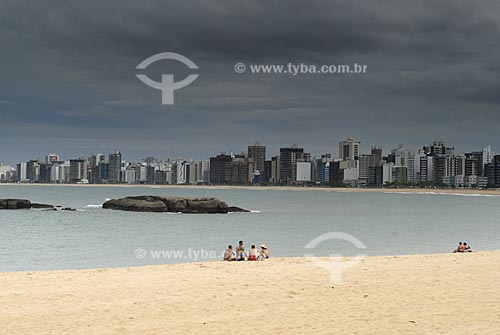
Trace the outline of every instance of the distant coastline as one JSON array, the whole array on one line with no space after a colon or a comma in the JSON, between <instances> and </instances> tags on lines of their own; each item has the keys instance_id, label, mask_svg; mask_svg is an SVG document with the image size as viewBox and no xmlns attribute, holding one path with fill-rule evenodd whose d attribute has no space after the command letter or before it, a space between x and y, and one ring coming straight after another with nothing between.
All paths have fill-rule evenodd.
<instances>
[{"instance_id":1,"label":"distant coastline","mask_svg":"<svg viewBox=\"0 0 500 335\"><path fill-rule=\"evenodd\" d=\"M462 194L469 195L496 195L500 196L500 189L452 189L430 188L349 188L327 187L311 187L289 186L248 186L226 185L162 185L140 184L57 184L35 183L0 183L0 188L3 186L17 186L21 187L28 186L36 186L45 187L49 186L60 187L111 187L134 188L171 189L205 189L222 190L226 189L239 190L254 190L293 191L311 191L334 192L376 193L392 193L396 194L409 193L443 194L458 195Z\"/></svg>"}]
</instances>

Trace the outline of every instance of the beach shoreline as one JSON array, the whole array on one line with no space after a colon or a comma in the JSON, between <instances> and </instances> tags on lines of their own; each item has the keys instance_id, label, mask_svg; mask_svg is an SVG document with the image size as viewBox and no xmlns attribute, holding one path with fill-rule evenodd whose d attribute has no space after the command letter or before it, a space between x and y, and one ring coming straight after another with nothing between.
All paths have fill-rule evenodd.
<instances>
[{"instance_id":1,"label":"beach shoreline","mask_svg":"<svg viewBox=\"0 0 500 335\"><path fill-rule=\"evenodd\" d=\"M223 185L161 185L139 184L56 184L34 183L0 183L0 190L2 186L16 186L23 187L28 186L51 187L105 187L128 188L174 189L197 189L220 190L255 190L260 191L264 190L277 191L308 191L331 192L378 193L388 193L403 194L407 193L424 194L438 194L461 195L491 195L500 196L500 189L442 189L420 188L355 188L323 187L278 186L245 186Z\"/></svg>"},{"instance_id":2,"label":"beach shoreline","mask_svg":"<svg viewBox=\"0 0 500 335\"><path fill-rule=\"evenodd\" d=\"M274 258L260 262L229 262L217 261L122 268L17 272L0 273L3 289L0 299L3 309L0 320L4 332L15 335L30 333L45 334L64 333L87 334L234 334L256 332L271 334L461 334L495 334L500 327L500 288L497 284L500 270L500 251L485 251L462 254L433 254L390 256L369 256L342 274L342 282L333 284L328 271L317 266L306 258ZM466 272L466 277L460 280L460 274Z\"/></svg>"}]
</instances>

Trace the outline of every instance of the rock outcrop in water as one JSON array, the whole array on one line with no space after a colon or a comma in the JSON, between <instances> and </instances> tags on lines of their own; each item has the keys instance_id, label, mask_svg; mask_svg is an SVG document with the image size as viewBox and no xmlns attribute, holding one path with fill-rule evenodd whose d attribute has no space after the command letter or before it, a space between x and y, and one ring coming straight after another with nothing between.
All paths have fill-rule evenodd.
<instances>
[{"instance_id":1,"label":"rock outcrop in water","mask_svg":"<svg viewBox=\"0 0 500 335\"><path fill-rule=\"evenodd\" d=\"M0 199L0 209L8 209L12 210L19 209L28 209L32 208L32 204L29 200L21 199Z\"/></svg>"},{"instance_id":2,"label":"rock outcrop in water","mask_svg":"<svg viewBox=\"0 0 500 335\"><path fill-rule=\"evenodd\" d=\"M31 201L24 199L0 199L0 210L5 209L9 210L28 209L37 209L54 210L73 211L77 210L72 208L67 207L55 206L47 204L33 203Z\"/></svg>"},{"instance_id":3,"label":"rock outcrop in water","mask_svg":"<svg viewBox=\"0 0 500 335\"><path fill-rule=\"evenodd\" d=\"M115 199L107 201L103 204L103 208L108 209L144 212L175 212L180 213L208 213L210 214L221 213L225 214L231 212L248 212L250 211L238 207L228 206L225 202L213 197L200 197L196 198L180 197L145 196L144 196L133 196L119 199Z\"/></svg>"}]
</instances>

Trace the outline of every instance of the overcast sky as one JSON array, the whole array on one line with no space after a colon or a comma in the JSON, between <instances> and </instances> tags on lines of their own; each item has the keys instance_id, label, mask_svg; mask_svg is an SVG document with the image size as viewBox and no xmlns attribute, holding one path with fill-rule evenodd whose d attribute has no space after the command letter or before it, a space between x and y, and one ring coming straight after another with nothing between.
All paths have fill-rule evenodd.
<instances>
[{"instance_id":1,"label":"overcast sky","mask_svg":"<svg viewBox=\"0 0 500 335\"><path fill-rule=\"evenodd\" d=\"M136 0L38 1L12 0L0 2L0 162L12 164L56 152L66 159L120 149L127 160L140 160L146 156L202 159L223 151L239 151L257 140L268 145L268 153L276 154L280 147L297 143L313 154L337 153L339 141L351 135L362 142L362 152L368 152L372 145L383 146L385 153L400 143L416 149L439 138L461 152L477 149L489 144L500 152L500 1L333 1L262 0L258 1L142 1ZM160 52L175 52L186 56L199 66L199 70L190 70L174 61L162 61L150 66L146 73L157 81L163 73L173 73L177 82L192 72L201 75L193 84L175 92L175 105L161 105L161 91L150 88L136 78L136 67L143 59ZM351 64L355 62L368 65L368 73L361 75L256 75L235 73L234 66L238 61L248 64Z\"/></svg>"}]
</instances>

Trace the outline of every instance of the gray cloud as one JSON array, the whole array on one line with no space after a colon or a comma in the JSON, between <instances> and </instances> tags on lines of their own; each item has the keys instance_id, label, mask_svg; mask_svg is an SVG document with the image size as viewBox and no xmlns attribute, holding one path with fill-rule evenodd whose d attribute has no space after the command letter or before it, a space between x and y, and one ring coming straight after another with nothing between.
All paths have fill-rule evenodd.
<instances>
[{"instance_id":1,"label":"gray cloud","mask_svg":"<svg viewBox=\"0 0 500 335\"><path fill-rule=\"evenodd\" d=\"M238 151L256 140L264 142L273 150L292 143L300 144L313 153L336 152L337 142L348 135L359 138L367 150L371 144L389 149L400 142L416 148L435 139L443 139L465 152L489 144L498 149L500 129L500 66L498 58L500 30L499 3L491 1L320 1L238 1L105 1L34 2L18 0L1 2L0 9L0 162L12 163L56 151L66 158L120 148L131 161L147 156L204 158L219 151ZM199 65L200 78L187 88L176 92L174 106L161 106L159 91L148 88L135 78L135 66L148 56L165 50L183 54ZM240 61L250 64L271 63L350 64L354 62L368 64L368 74L356 76L326 75L237 75L232 66ZM167 61L147 69L152 78L168 71L182 78L189 71Z\"/></svg>"}]
</instances>

